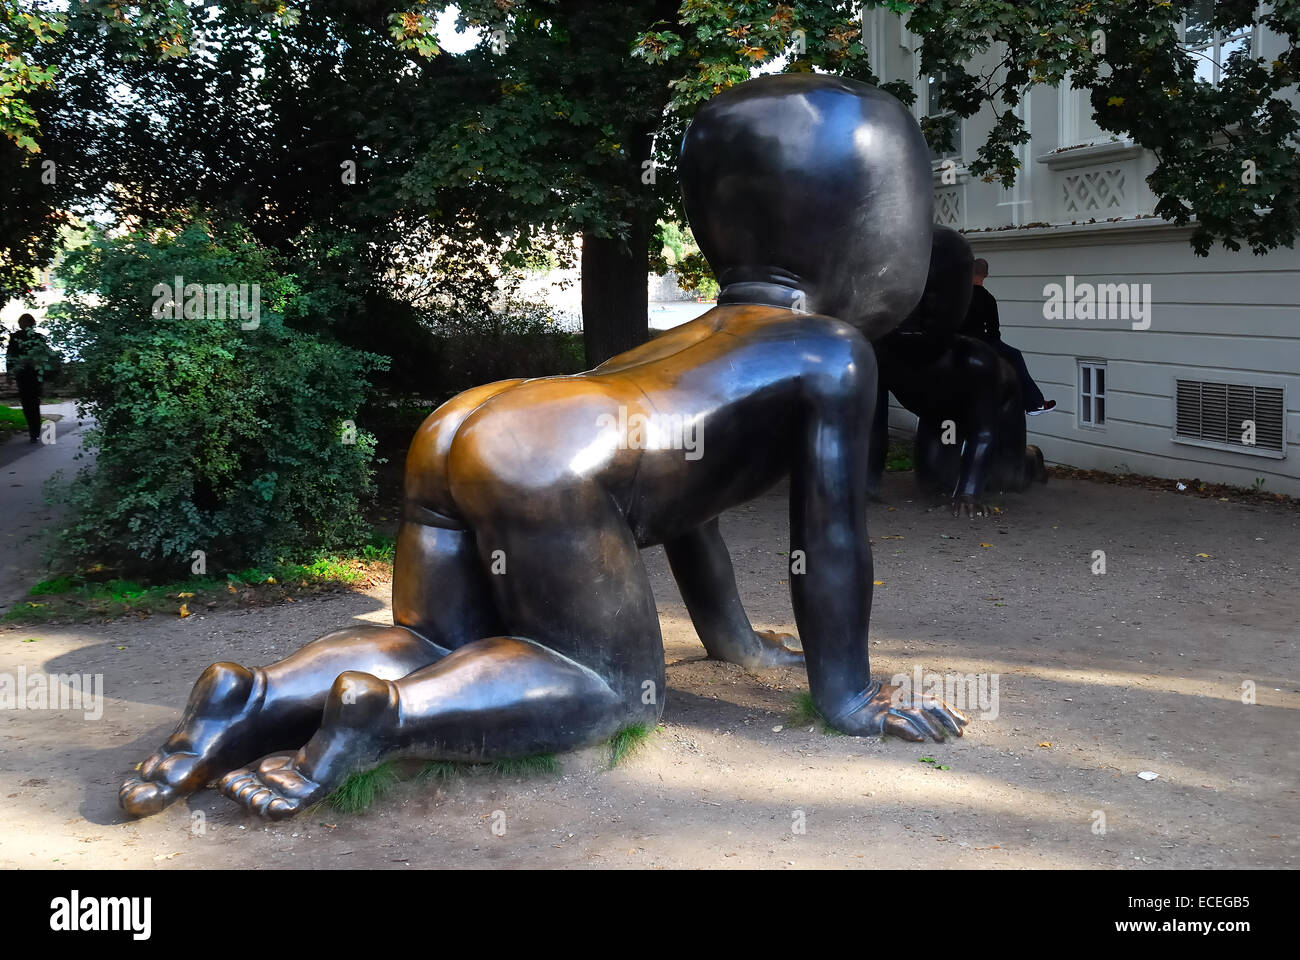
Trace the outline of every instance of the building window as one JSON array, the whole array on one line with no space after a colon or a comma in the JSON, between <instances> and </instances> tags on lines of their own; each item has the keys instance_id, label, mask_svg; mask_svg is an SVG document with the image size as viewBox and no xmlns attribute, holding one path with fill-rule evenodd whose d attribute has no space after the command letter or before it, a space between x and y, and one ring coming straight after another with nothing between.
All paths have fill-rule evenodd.
<instances>
[{"instance_id":1,"label":"building window","mask_svg":"<svg viewBox=\"0 0 1300 960\"><path fill-rule=\"evenodd\" d=\"M937 160L960 157L962 153L961 135L962 131L961 119L951 110L941 109L939 105L939 94L947 79L947 74L926 77L926 116L937 126L946 127L950 137L951 149L931 150L932 159Z\"/></svg>"},{"instance_id":2,"label":"building window","mask_svg":"<svg viewBox=\"0 0 1300 960\"><path fill-rule=\"evenodd\" d=\"M1094 360L1079 360L1079 393L1078 422L1081 427L1094 428L1104 428L1106 421L1106 362Z\"/></svg>"},{"instance_id":3,"label":"building window","mask_svg":"<svg viewBox=\"0 0 1300 960\"><path fill-rule=\"evenodd\" d=\"M1218 85L1221 81L1228 57L1234 52L1241 51L1248 55L1252 54L1255 31L1253 24L1229 33L1211 28L1215 4L1215 0L1194 0L1183 21L1180 31L1183 48L1193 56L1196 64L1196 79Z\"/></svg>"}]
</instances>

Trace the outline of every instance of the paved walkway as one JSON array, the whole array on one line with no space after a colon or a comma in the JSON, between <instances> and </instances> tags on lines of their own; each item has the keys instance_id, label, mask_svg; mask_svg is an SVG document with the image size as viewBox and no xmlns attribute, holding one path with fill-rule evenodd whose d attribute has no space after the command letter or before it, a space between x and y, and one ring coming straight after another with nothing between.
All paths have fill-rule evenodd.
<instances>
[{"instance_id":1,"label":"paved walkway","mask_svg":"<svg viewBox=\"0 0 1300 960\"><path fill-rule=\"evenodd\" d=\"M41 406L42 414L58 414L63 417L56 422L54 444L30 444L25 431L0 444L0 612L23 597L31 586L45 576L40 535L57 515L57 509L44 502L42 491L45 481L61 468L70 476L88 461L74 459L80 451L81 432L91 421L78 419L75 402Z\"/></svg>"}]
</instances>

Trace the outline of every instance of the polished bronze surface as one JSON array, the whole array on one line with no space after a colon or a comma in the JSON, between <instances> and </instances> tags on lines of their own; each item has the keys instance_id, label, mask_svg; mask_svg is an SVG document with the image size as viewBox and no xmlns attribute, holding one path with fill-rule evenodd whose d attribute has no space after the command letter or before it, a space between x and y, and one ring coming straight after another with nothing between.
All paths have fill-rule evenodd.
<instances>
[{"instance_id":1,"label":"polished bronze surface","mask_svg":"<svg viewBox=\"0 0 1300 960\"><path fill-rule=\"evenodd\" d=\"M913 459L918 482L925 488L951 495L953 516L975 517L988 514L984 496L986 489L1019 492L1035 481L1046 482L1047 476L1040 448L1025 443L1026 431L1020 384L1013 368L993 348L977 339L957 334L970 303L974 260L969 243L956 230L935 226L929 272L923 296L911 314L896 329L877 340L875 347L881 372L870 471L870 488L878 490L888 441L888 392L892 392L902 406L918 416Z\"/></svg>"},{"instance_id":2,"label":"polished bronze surface","mask_svg":"<svg viewBox=\"0 0 1300 960\"><path fill-rule=\"evenodd\" d=\"M218 663L205 671L174 734L120 790L121 805L133 815L150 814L218 777L227 796L268 817L283 818L329 794L347 774L395 756L477 760L564 750L596 742L634 724L654 725L663 708L665 670L659 620L639 549L661 543L708 654L753 667L805 662L814 705L841 732L920 739L959 735L967 718L941 702L871 681L867 640L873 563L866 528L868 458L877 394L876 358L864 331L881 336L908 314L926 287L932 220L928 151L913 118L897 101L865 85L824 76L781 76L750 80L704 105L685 137L681 159L683 190L694 232L724 284L716 309L584 374L491 384L462 394L430 415L411 444L394 574L393 627L353 626L310 643L284 661L261 669ZM741 604L717 517L788 476L790 481L791 592L803 655L790 637L753 630Z\"/></svg>"}]
</instances>

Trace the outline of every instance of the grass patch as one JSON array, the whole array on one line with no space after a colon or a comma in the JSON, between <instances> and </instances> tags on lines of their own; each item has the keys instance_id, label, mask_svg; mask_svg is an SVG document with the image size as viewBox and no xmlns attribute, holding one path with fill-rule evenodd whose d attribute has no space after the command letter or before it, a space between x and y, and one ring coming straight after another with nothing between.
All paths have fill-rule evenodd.
<instances>
[{"instance_id":1,"label":"grass patch","mask_svg":"<svg viewBox=\"0 0 1300 960\"><path fill-rule=\"evenodd\" d=\"M837 736L842 734L827 722L817 709L809 692L801 691L793 696L789 713L787 719L787 724L792 727L810 725L819 727L823 734Z\"/></svg>"},{"instance_id":2,"label":"grass patch","mask_svg":"<svg viewBox=\"0 0 1300 960\"><path fill-rule=\"evenodd\" d=\"M186 615L214 608L283 602L296 593L369 585L390 575L396 542L390 537L375 537L352 554L321 555L302 562L282 562L262 567L252 567L219 576L204 576L154 585L123 579L105 579L112 573L102 566L41 581L29 590L28 598L13 605L0 620L11 623L40 623L56 620L99 620L127 615L146 616L156 613L180 615L184 604Z\"/></svg>"},{"instance_id":3,"label":"grass patch","mask_svg":"<svg viewBox=\"0 0 1300 960\"><path fill-rule=\"evenodd\" d=\"M642 747L648 739L650 734L650 728L643 724L635 724L618 731L610 740L610 767L616 767L625 759Z\"/></svg>"},{"instance_id":4,"label":"grass patch","mask_svg":"<svg viewBox=\"0 0 1300 960\"><path fill-rule=\"evenodd\" d=\"M369 809L380 798L391 791L400 779L393 762L385 762L372 770L352 774L324 801L332 808L342 813L353 814L361 813Z\"/></svg>"},{"instance_id":5,"label":"grass patch","mask_svg":"<svg viewBox=\"0 0 1300 960\"><path fill-rule=\"evenodd\" d=\"M560 762L554 754L546 753L516 758L504 758L492 761L488 766L490 771L500 776L518 778L543 775L552 775L560 772Z\"/></svg>"},{"instance_id":6,"label":"grass patch","mask_svg":"<svg viewBox=\"0 0 1300 960\"><path fill-rule=\"evenodd\" d=\"M489 763L473 763L438 760L426 762L411 778L409 768L401 766L399 761L388 761L373 770L350 775L323 803L341 813L350 814L363 813L388 794L405 779L423 786L449 784L464 775L489 774L518 779L527 777L558 774L561 768L558 757L553 754L539 754L525 757L499 759Z\"/></svg>"},{"instance_id":7,"label":"grass patch","mask_svg":"<svg viewBox=\"0 0 1300 960\"><path fill-rule=\"evenodd\" d=\"M0 405L0 441L8 439L11 435L27 431L26 419L21 410L5 405Z\"/></svg>"},{"instance_id":8,"label":"grass patch","mask_svg":"<svg viewBox=\"0 0 1300 960\"><path fill-rule=\"evenodd\" d=\"M899 472L912 470L914 466L912 455L912 443L908 440L890 437L885 460L885 471L890 472Z\"/></svg>"},{"instance_id":9,"label":"grass patch","mask_svg":"<svg viewBox=\"0 0 1300 960\"><path fill-rule=\"evenodd\" d=\"M415 778L419 782L447 783L454 780L462 773L461 765L450 761L434 760L425 764Z\"/></svg>"}]
</instances>

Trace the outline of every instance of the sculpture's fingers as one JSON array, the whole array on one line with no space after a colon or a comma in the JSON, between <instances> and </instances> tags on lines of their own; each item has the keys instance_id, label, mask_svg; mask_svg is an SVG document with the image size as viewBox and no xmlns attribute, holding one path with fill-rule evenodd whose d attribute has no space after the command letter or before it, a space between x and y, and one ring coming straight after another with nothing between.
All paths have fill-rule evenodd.
<instances>
[{"instance_id":1,"label":"sculpture's fingers","mask_svg":"<svg viewBox=\"0 0 1300 960\"><path fill-rule=\"evenodd\" d=\"M898 737L913 742L923 742L926 738L916 727L911 719L892 707L883 722L882 734Z\"/></svg>"},{"instance_id":2,"label":"sculpture's fingers","mask_svg":"<svg viewBox=\"0 0 1300 960\"><path fill-rule=\"evenodd\" d=\"M946 734L944 725L939 721L933 718L928 711L917 705L913 705L905 710L906 714L923 732L936 741L941 742L945 739Z\"/></svg>"},{"instance_id":3,"label":"sculpture's fingers","mask_svg":"<svg viewBox=\"0 0 1300 960\"><path fill-rule=\"evenodd\" d=\"M964 714L942 701L934 701L924 705L927 715L941 723L948 732L957 736L963 736L962 727L968 724L969 720Z\"/></svg>"}]
</instances>

